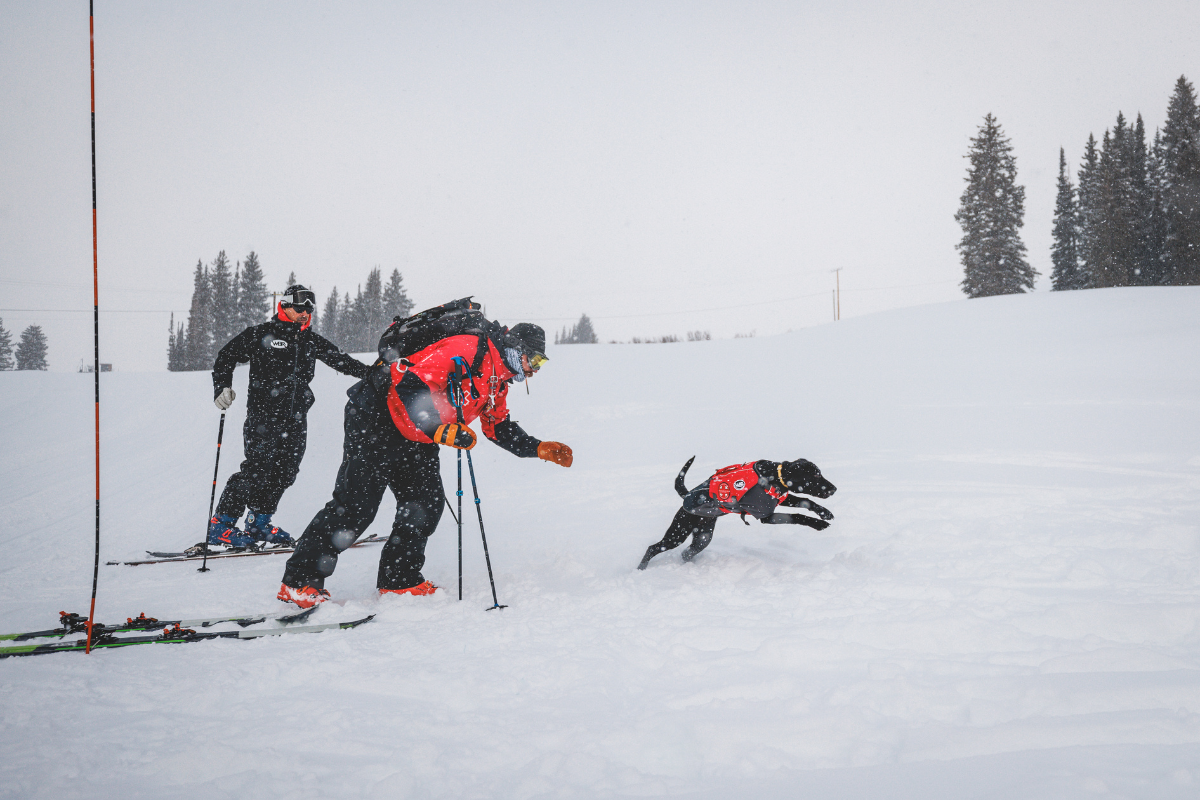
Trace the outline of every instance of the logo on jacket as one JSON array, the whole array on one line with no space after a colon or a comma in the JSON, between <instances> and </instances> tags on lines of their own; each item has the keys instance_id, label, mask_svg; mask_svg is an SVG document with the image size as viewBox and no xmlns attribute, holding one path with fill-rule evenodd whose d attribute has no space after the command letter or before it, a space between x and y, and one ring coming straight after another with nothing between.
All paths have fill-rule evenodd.
<instances>
[{"instance_id":1,"label":"logo on jacket","mask_svg":"<svg viewBox=\"0 0 1200 800\"><path fill-rule=\"evenodd\" d=\"M270 347L278 349L282 349L287 348L288 344L285 340L279 339L272 339L270 342Z\"/></svg>"},{"instance_id":2,"label":"logo on jacket","mask_svg":"<svg viewBox=\"0 0 1200 800\"><path fill-rule=\"evenodd\" d=\"M744 480L739 479L734 482L733 486L734 486L735 490L740 490L744 489L746 485Z\"/></svg>"}]
</instances>

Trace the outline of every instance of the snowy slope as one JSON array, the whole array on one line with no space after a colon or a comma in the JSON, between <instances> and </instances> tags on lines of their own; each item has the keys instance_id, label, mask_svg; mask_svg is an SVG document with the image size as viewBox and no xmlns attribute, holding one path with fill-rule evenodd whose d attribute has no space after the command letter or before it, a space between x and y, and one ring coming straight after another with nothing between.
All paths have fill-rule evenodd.
<instances>
[{"instance_id":1,"label":"snowy slope","mask_svg":"<svg viewBox=\"0 0 1200 800\"><path fill-rule=\"evenodd\" d=\"M573 469L514 458L485 442L474 453L502 611L493 611L472 511L465 529L468 598L373 598L377 548L348 551L328 585L343 604L321 609L315 622L377 612L376 621L355 631L0 661L0 797L980 797L1195 797L1200 788L1200 288L1109 290L1007 297L900 310L771 338L657 345L558 347L528 394L517 386L509 405L530 433L575 447ZM3 373L0 385L0 632L51 626L61 608L86 612L91 583L94 500L90 376ZM102 375L103 560L189 545L204 534L218 422L207 373ZM670 486L680 464L696 454L689 486L729 462L809 457L840 489L827 503L838 517L824 533L721 520L710 548L692 565L667 552L642 573L633 570L645 547L660 537L679 503ZM97 619L270 610L284 564L282 556L215 562L207 575L188 565L101 567ZM319 366L306 462L275 519L297 535L328 497L340 458L342 393L351 381ZM447 588L455 583L455 527L448 514L430 544L426 576ZM240 460L244 367L222 454L221 484ZM386 535L393 506L387 499L371 531ZM454 459L446 452L443 475L452 494Z\"/></svg>"}]
</instances>

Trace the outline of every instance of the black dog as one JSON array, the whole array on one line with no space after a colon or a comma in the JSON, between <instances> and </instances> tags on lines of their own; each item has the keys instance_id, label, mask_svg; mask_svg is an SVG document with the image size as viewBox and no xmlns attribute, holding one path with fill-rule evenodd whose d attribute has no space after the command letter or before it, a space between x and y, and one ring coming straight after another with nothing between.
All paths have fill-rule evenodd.
<instances>
[{"instance_id":1,"label":"black dog","mask_svg":"<svg viewBox=\"0 0 1200 800\"><path fill-rule=\"evenodd\" d=\"M663 538L647 549L638 569L643 571L654 556L677 547L691 535L692 542L682 555L683 561L690 561L710 543L718 516L734 513L740 514L744 524L747 513L766 524L801 524L820 530L827 527L834 514L815 502L794 495L807 494L824 499L833 495L837 488L824 478L816 465L803 459L787 462L759 461L729 466L719 470L706 481L688 492L683 479L694 460L694 455L683 467L675 480L675 488L684 501ZM811 511L821 519L799 514L774 513L779 505Z\"/></svg>"}]
</instances>

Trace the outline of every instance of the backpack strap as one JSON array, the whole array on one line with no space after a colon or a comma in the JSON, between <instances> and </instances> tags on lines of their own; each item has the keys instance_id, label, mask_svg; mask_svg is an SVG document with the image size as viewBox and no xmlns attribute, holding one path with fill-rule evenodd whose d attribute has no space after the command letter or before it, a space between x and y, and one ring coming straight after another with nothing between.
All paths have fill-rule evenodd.
<instances>
[{"instance_id":1,"label":"backpack strap","mask_svg":"<svg viewBox=\"0 0 1200 800\"><path fill-rule=\"evenodd\" d=\"M503 356L501 343L494 338L502 335L507 332L507 328L499 325L498 323L485 320L484 331L478 336L479 344L471 368L472 374L481 375L482 362L489 349L489 341L495 341L498 350Z\"/></svg>"}]
</instances>

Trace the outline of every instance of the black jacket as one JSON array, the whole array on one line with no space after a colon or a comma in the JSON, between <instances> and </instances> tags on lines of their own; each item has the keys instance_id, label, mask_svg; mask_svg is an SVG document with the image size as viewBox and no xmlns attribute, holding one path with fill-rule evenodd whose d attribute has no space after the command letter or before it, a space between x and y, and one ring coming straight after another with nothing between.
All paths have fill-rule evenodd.
<instances>
[{"instance_id":1,"label":"black jacket","mask_svg":"<svg viewBox=\"0 0 1200 800\"><path fill-rule=\"evenodd\" d=\"M337 371L361 379L367 374L369 366L340 351L337 346L308 328L276 318L268 322L248 328L228 342L218 353L213 369L214 397L231 385L234 368L240 363L250 362L248 416L267 416L280 419L302 419L315 400L309 385L314 375L315 361L319 359Z\"/></svg>"}]
</instances>

